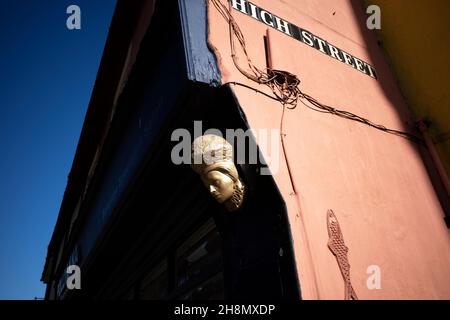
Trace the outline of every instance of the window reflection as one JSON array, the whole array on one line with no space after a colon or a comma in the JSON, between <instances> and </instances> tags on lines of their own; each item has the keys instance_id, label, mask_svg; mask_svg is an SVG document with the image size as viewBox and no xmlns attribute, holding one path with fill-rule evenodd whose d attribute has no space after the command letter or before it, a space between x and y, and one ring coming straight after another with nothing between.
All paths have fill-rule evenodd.
<instances>
[{"instance_id":1,"label":"window reflection","mask_svg":"<svg viewBox=\"0 0 450 320\"><path fill-rule=\"evenodd\" d=\"M182 244L176 252L176 268L177 272L176 283L178 288L182 288L190 283L204 281L214 275L222 271L223 267L222 256L222 245L220 236L212 220L210 220Z\"/></svg>"},{"instance_id":2,"label":"window reflection","mask_svg":"<svg viewBox=\"0 0 450 320\"><path fill-rule=\"evenodd\" d=\"M224 299L223 261L222 252L222 241L212 218L187 237L176 250L168 253L164 260L151 270L147 277L142 280L141 287L140 297L146 300L171 299L179 299L192 300L196 299L207 300L215 300Z\"/></svg>"}]
</instances>

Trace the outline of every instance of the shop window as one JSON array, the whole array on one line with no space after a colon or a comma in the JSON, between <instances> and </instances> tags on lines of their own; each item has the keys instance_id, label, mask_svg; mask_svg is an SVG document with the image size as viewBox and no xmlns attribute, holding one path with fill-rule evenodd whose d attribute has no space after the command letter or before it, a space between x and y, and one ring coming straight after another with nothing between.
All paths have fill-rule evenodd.
<instances>
[{"instance_id":1,"label":"shop window","mask_svg":"<svg viewBox=\"0 0 450 320\"><path fill-rule=\"evenodd\" d=\"M176 286L181 293L177 298L196 299L223 298L223 278L222 274L223 270L222 243L221 238L212 219L200 228L177 249L175 254Z\"/></svg>"},{"instance_id":2,"label":"shop window","mask_svg":"<svg viewBox=\"0 0 450 320\"><path fill-rule=\"evenodd\" d=\"M172 299L195 300L215 300L224 299L223 261L222 244L221 238L216 228L214 221L210 219L200 227L186 237L176 249L169 252L166 257L143 278L140 287L140 299L149 300Z\"/></svg>"}]
</instances>

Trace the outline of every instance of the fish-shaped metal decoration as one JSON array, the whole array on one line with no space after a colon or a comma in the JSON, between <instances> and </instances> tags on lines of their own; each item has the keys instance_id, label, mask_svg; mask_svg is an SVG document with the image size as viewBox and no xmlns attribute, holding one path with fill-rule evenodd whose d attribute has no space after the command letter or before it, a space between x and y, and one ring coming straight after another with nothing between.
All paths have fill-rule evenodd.
<instances>
[{"instance_id":1,"label":"fish-shaped metal decoration","mask_svg":"<svg viewBox=\"0 0 450 320\"><path fill-rule=\"evenodd\" d=\"M350 265L348 261L348 248L345 244L341 229L338 221L332 209L327 211L327 221L328 233L329 237L328 246L331 252L335 255L336 259L344 280L345 284L345 300L359 300L352 286L350 276Z\"/></svg>"}]
</instances>

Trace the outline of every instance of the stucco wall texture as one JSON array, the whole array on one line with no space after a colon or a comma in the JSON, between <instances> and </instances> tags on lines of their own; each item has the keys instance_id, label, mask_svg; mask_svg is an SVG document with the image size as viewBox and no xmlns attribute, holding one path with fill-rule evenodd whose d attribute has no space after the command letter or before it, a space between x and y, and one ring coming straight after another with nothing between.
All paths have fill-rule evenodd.
<instances>
[{"instance_id":1,"label":"stucco wall texture","mask_svg":"<svg viewBox=\"0 0 450 320\"><path fill-rule=\"evenodd\" d=\"M339 221L348 251L352 285L360 299L435 299L450 298L450 281L447 274L450 269L450 234L443 221L444 214L419 153L418 146L403 138L385 133L356 122L311 110L300 103L295 110L286 110L284 124L286 155L291 169L294 192L288 172L285 158L281 150L275 156L268 150L263 150L267 157L279 156L279 170L272 165L273 174L287 207L302 295L303 299L344 299L344 281L335 258L327 246L328 238L326 214L328 209L333 209ZM344 0L253 0L254 4L318 36L375 67L378 81L236 10L231 10L246 39L247 49L254 64L262 68L266 66L263 38L269 28L273 64L273 68L288 71L300 77L302 90L323 103L347 110L390 128L410 131L413 121L374 35L365 26L366 17L361 2ZM271 94L270 89L246 79L234 66L231 56L228 24L211 3L209 9L209 42L217 57L222 75L222 83L237 81ZM247 88L231 85L252 129L279 129L282 110L281 104ZM373 265L379 266L381 273L381 289L368 289L367 282L370 276L366 270ZM245 56L238 50L239 62L245 66Z\"/></svg>"}]
</instances>

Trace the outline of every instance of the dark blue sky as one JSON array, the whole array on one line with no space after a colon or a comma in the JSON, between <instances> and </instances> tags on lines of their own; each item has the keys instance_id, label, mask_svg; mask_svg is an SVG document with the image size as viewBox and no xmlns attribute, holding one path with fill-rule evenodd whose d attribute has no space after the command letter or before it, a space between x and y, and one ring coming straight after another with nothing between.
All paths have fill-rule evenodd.
<instances>
[{"instance_id":1,"label":"dark blue sky","mask_svg":"<svg viewBox=\"0 0 450 320\"><path fill-rule=\"evenodd\" d=\"M0 0L0 39L1 43L0 58L0 299L31 299L44 296L45 287L40 281L47 248L56 220L92 90L107 35L116 0L48 0L44 1L32 0L23 1L11 0ZM66 25L67 16L66 8L72 4L78 5L81 10L81 30L67 30Z\"/></svg>"}]
</instances>

